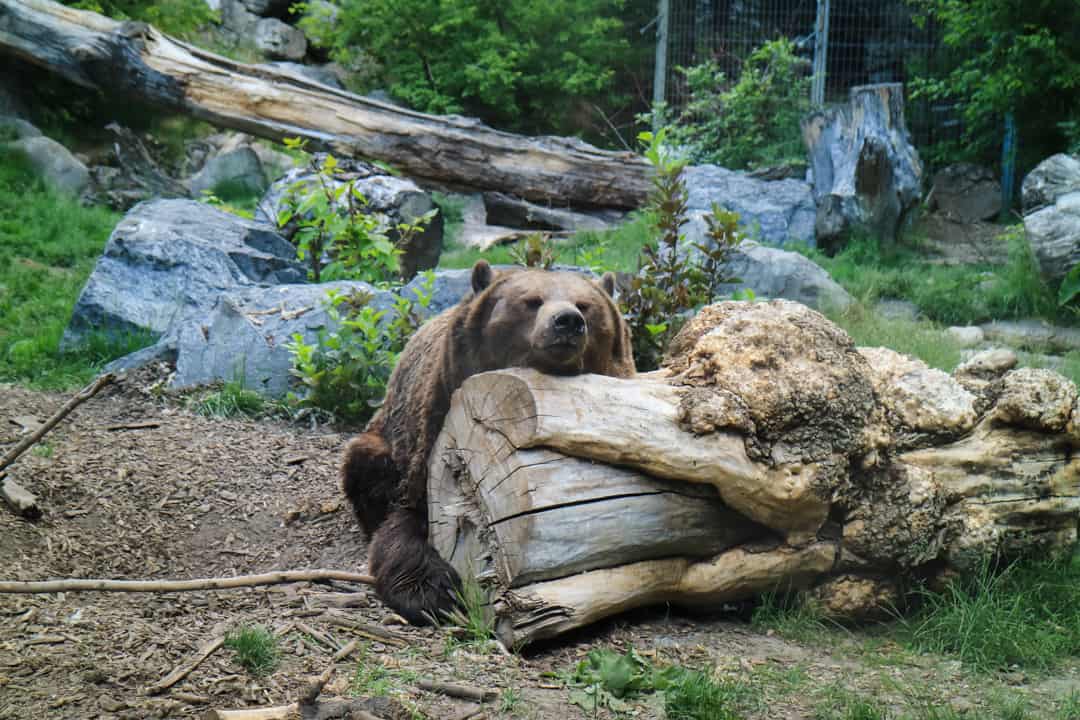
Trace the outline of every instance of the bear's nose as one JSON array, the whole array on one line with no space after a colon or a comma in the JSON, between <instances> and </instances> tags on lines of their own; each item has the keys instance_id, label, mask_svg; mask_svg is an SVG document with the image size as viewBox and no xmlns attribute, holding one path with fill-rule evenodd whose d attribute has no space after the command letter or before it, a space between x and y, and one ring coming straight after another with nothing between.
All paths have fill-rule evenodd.
<instances>
[{"instance_id":1,"label":"bear's nose","mask_svg":"<svg viewBox=\"0 0 1080 720\"><path fill-rule=\"evenodd\" d=\"M554 328L557 333L561 335L584 335L586 327L585 319L581 313L575 309L568 309L560 312L554 317L553 322Z\"/></svg>"}]
</instances>

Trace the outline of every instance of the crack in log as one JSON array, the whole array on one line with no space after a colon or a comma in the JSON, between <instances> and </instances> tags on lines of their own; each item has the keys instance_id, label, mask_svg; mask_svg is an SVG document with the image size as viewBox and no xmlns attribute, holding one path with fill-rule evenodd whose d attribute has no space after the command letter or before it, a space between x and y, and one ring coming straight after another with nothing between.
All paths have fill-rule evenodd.
<instances>
[{"instance_id":1,"label":"crack in log","mask_svg":"<svg viewBox=\"0 0 1080 720\"><path fill-rule=\"evenodd\" d=\"M629 498L665 495L675 495L697 500L702 498L698 496L689 495L672 490L658 490L647 492L614 494L605 496L549 505L542 508L535 508L523 511L495 520L490 523L492 527L499 524L523 517L555 510Z\"/></svg>"}]
</instances>

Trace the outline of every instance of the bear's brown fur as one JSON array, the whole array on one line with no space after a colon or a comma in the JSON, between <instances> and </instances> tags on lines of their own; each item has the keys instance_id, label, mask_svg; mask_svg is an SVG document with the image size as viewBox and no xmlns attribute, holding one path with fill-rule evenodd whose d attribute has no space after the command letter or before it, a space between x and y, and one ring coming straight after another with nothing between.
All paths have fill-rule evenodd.
<instances>
[{"instance_id":1,"label":"bear's brown fur","mask_svg":"<svg viewBox=\"0 0 1080 720\"><path fill-rule=\"evenodd\" d=\"M369 566L381 599L412 623L421 624L450 610L460 581L455 571L427 542L427 459L448 410L453 391L472 374L508 367L530 367L553 374L595 373L626 378L634 374L629 330L612 299L614 279L610 273L597 283L575 273L523 270L494 273L486 261L478 261L472 272L473 295L423 326L407 344L390 379L384 403L363 432L347 445L342 471L343 487L364 530L370 535Z\"/></svg>"}]
</instances>

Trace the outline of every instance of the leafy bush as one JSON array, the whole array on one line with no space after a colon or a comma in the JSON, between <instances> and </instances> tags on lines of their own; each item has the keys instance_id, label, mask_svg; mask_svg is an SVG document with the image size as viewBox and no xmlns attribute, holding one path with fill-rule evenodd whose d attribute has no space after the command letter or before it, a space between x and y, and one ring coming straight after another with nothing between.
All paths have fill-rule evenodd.
<instances>
[{"instance_id":1,"label":"leafy bush","mask_svg":"<svg viewBox=\"0 0 1080 720\"><path fill-rule=\"evenodd\" d=\"M322 328L315 343L306 343L300 334L295 334L287 347L293 357L293 373L305 387L305 394L291 399L299 406L319 409L331 414L340 421L361 423L369 419L385 394L386 385L400 353L421 322L415 305L425 309L430 303L435 275L428 273L423 287L414 300L399 296L392 311L377 310L369 304L372 296L361 293L346 295L330 293L328 309L330 331Z\"/></svg>"},{"instance_id":2,"label":"leafy bush","mask_svg":"<svg viewBox=\"0 0 1080 720\"><path fill-rule=\"evenodd\" d=\"M672 720L738 720L737 706L744 701L745 690L742 686L729 682L717 682L704 673L678 666L655 667L632 649L623 654L607 649L598 649L590 652L569 674L569 683L576 688L570 694L571 702L594 714L602 707L618 713L630 710L629 701L643 694L662 694L665 716Z\"/></svg>"},{"instance_id":3,"label":"leafy bush","mask_svg":"<svg viewBox=\"0 0 1080 720\"><path fill-rule=\"evenodd\" d=\"M80 9L96 12L118 20L136 20L151 24L167 34L186 39L195 35L198 30L210 24L219 22L218 13L211 9L204 0L62 0L64 4Z\"/></svg>"},{"instance_id":4,"label":"leafy bush","mask_svg":"<svg viewBox=\"0 0 1080 720\"><path fill-rule=\"evenodd\" d=\"M635 361L639 372L657 368L668 344L684 323L690 311L717 299L721 285L736 281L725 276L723 270L728 255L743 239L737 228L738 214L724 211L714 204L711 214L706 217L709 242L697 243L688 248L679 228L687 221L687 193L683 177L686 161L674 155L665 144L665 129L656 134L642 133L640 137L647 145L645 156L656 170L648 206L658 239L642 248L638 270L620 304L631 330Z\"/></svg>"},{"instance_id":5,"label":"leafy bush","mask_svg":"<svg viewBox=\"0 0 1080 720\"><path fill-rule=\"evenodd\" d=\"M1060 124L1080 117L1080 44L1076 29L1080 27L1080 5L1073 0L1047 0L1032 3L1021 0L913 0L925 20L931 20L941 28L948 70L941 75L916 78L911 84L914 96L924 96L936 102L957 102L963 119L962 143L938 149L934 158L940 161L971 160L997 164L1006 113L1013 113L1017 124L1021 175L1046 156L1066 149L1066 137Z\"/></svg>"},{"instance_id":6,"label":"leafy bush","mask_svg":"<svg viewBox=\"0 0 1080 720\"><path fill-rule=\"evenodd\" d=\"M571 132L581 128L583 118L596 118L595 105L604 107L608 115L631 100L627 89L634 83L615 83L616 75L635 68L650 49L644 42L632 47L629 40L650 17L648 8L627 7L624 0L572 0L480 2L465 0L340 0L340 33L319 35L321 43L330 45L334 58L348 65L360 48L382 66L391 93L412 107L431 113L463 113L479 117L493 125L529 132Z\"/></svg>"},{"instance_id":7,"label":"leafy bush","mask_svg":"<svg viewBox=\"0 0 1080 720\"><path fill-rule=\"evenodd\" d=\"M310 266L309 277L315 282L337 279L361 280L374 284L383 284L397 277L400 249L433 218L438 209L434 209L410 223L400 223L391 228L385 215L367 210L368 202L355 181L339 176L337 160L332 155L308 156L310 169L315 175L314 179L302 178L290 184L286 190L277 219L280 228L294 222L298 225L293 240L297 247L298 259ZM303 153L306 140L285 138L287 149ZM392 230L397 236L396 242L388 236ZM332 262L325 263L327 256Z\"/></svg>"},{"instance_id":8,"label":"leafy bush","mask_svg":"<svg viewBox=\"0 0 1080 720\"><path fill-rule=\"evenodd\" d=\"M805 154L799 121L809 109L809 77L805 70L806 61L795 54L793 44L786 37L764 43L744 61L738 81L732 84L714 61L683 69L690 95L690 102L670 127L669 142L684 147L693 163L711 163L737 169L805 161ZM666 109L658 108L662 119Z\"/></svg>"}]
</instances>

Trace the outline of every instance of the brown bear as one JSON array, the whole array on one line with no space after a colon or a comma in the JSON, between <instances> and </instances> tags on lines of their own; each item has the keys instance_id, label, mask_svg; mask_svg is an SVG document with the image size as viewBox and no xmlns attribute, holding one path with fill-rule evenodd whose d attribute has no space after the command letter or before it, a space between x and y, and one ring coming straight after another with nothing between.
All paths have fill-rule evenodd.
<instances>
[{"instance_id":1,"label":"brown bear","mask_svg":"<svg viewBox=\"0 0 1080 720\"><path fill-rule=\"evenodd\" d=\"M363 433L352 439L346 448L342 471L342 487L366 533L370 534L369 565L380 599L413 624L423 624L453 609L460 583L457 573L427 542L427 480L428 456L449 409L452 393L472 374L509 367L530 367L551 374L595 373L626 378L635 375L629 329L613 301L614 277L609 273L597 282L575 273L525 269L496 272L482 259L471 270L472 293L456 306L429 321L408 342L389 381L384 402Z\"/></svg>"}]
</instances>

